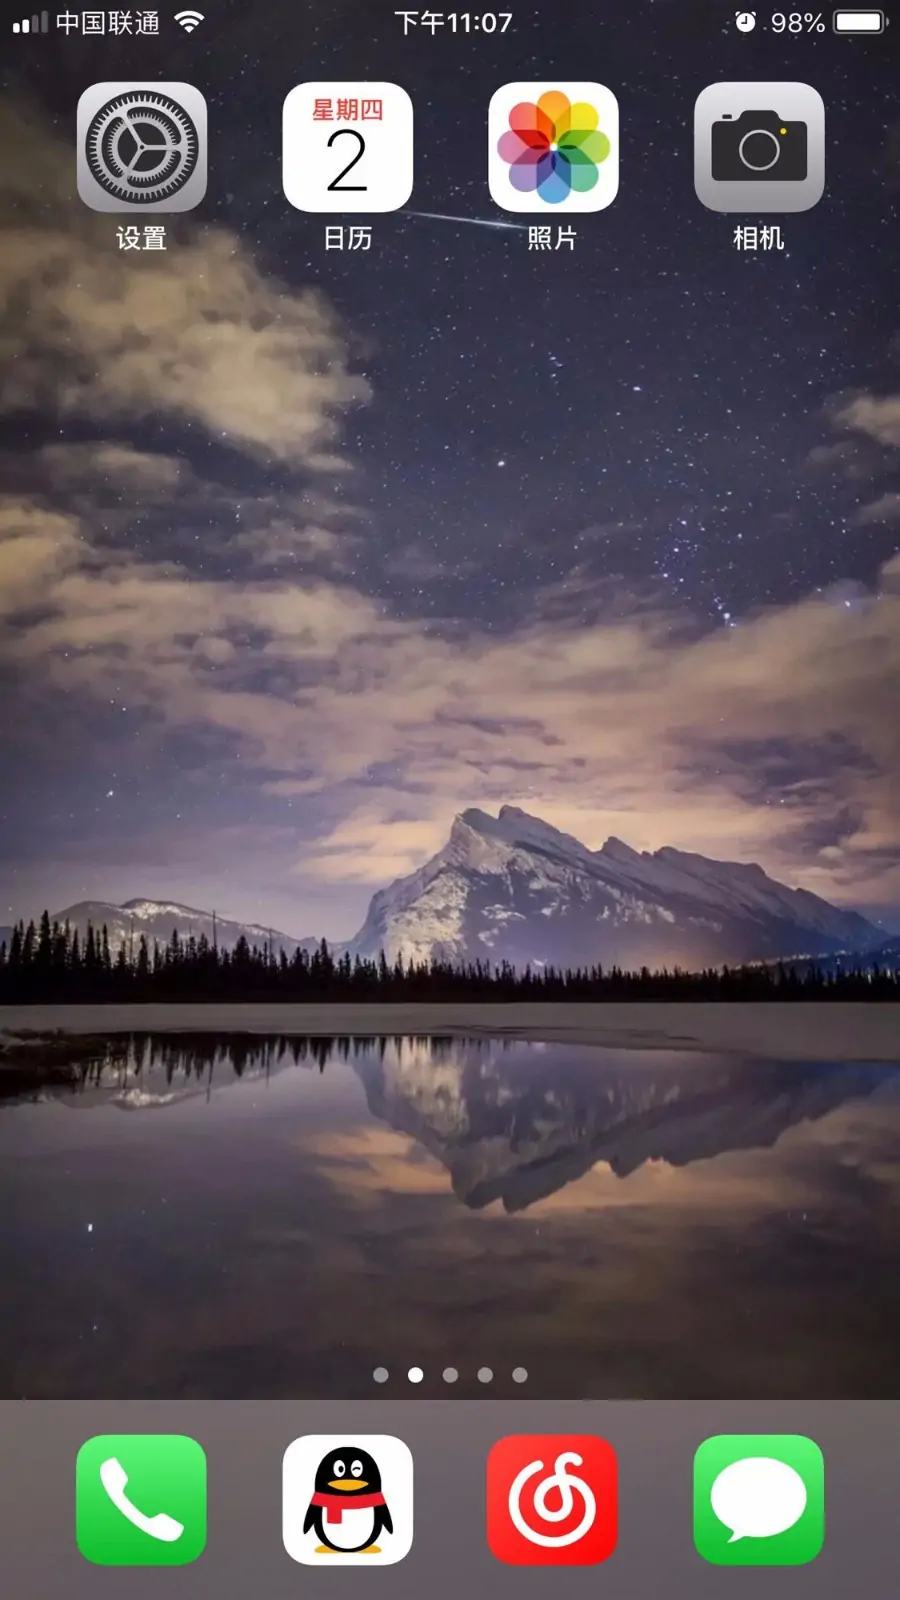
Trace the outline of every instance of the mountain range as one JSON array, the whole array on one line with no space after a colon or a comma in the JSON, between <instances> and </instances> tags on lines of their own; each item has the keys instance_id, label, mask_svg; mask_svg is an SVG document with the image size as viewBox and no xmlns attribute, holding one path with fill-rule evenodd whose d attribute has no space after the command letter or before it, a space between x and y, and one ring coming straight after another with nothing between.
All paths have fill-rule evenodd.
<instances>
[{"instance_id":1,"label":"mountain range","mask_svg":"<svg viewBox=\"0 0 900 1600\"><path fill-rule=\"evenodd\" d=\"M389 959L507 962L516 967L663 966L688 968L792 958L898 959L897 942L857 912L841 909L806 890L791 888L768 876L759 865L720 861L671 848L639 852L612 836L597 851L515 806L503 806L496 817L474 808L455 817L447 844L420 868L373 895L364 924L354 939L331 947L335 954ZM112 951L141 935L164 944L174 931L214 939L213 913L176 904L137 898L122 905L84 901L55 913L55 920L84 932L89 921L98 930L106 924ZM242 936L252 945L282 948L290 956L297 948L313 949L319 941L216 916L214 933L220 948L232 948Z\"/></svg>"},{"instance_id":2,"label":"mountain range","mask_svg":"<svg viewBox=\"0 0 900 1600\"><path fill-rule=\"evenodd\" d=\"M318 942L313 939L301 940L260 925L239 922L175 902L136 898L119 905L102 901L81 901L50 915L62 928L67 923L83 939L90 924L98 934L105 925L113 957L123 943L137 950L141 935L145 936L151 952L155 941L164 947L176 929L180 938L185 939L192 934L198 939L203 935L221 949L232 949L243 936L251 946L264 947L268 941L274 949L283 948L289 957L297 948L314 948ZM0 942L8 941L12 930L0 927Z\"/></svg>"},{"instance_id":3,"label":"mountain range","mask_svg":"<svg viewBox=\"0 0 900 1600\"><path fill-rule=\"evenodd\" d=\"M884 941L885 934L857 912L842 910L803 889L793 889L769 877L759 865L717 861L668 847L641 853L612 837L597 851L514 806L503 806L496 818L475 808L456 816L447 844L421 868L374 895L363 927L350 947L365 956L441 957L451 960L486 959L522 967L542 965L697 966L870 950Z\"/></svg>"}]
</instances>

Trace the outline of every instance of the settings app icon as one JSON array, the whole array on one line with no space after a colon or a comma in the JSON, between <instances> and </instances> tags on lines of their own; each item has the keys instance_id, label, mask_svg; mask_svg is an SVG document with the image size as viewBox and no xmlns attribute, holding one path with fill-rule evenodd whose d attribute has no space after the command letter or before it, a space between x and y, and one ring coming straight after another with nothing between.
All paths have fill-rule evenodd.
<instances>
[{"instance_id":1,"label":"settings app icon","mask_svg":"<svg viewBox=\"0 0 900 1600\"><path fill-rule=\"evenodd\" d=\"M136 210L179 212L193 209L205 196L207 179L207 116L205 98L193 86L181 83L128 83L106 82L93 85L81 96L78 107L77 183L80 197L92 209L111 213Z\"/></svg>"}]
</instances>

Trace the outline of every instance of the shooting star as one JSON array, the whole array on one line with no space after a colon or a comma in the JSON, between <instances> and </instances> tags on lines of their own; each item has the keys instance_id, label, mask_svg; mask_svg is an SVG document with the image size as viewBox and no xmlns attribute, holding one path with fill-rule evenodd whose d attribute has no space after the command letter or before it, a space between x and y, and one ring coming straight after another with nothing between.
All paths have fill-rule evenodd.
<instances>
[{"instance_id":1,"label":"shooting star","mask_svg":"<svg viewBox=\"0 0 900 1600\"><path fill-rule=\"evenodd\" d=\"M497 229L509 229L527 231L528 225L493 219L482 219L416 211L404 211L402 215L432 220L438 220Z\"/></svg>"}]
</instances>

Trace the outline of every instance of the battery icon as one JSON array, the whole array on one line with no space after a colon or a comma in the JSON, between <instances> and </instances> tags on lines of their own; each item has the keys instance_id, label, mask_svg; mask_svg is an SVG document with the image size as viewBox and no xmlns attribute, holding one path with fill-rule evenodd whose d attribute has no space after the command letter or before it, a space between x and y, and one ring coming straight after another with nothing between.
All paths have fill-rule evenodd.
<instances>
[{"instance_id":1,"label":"battery icon","mask_svg":"<svg viewBox=\"0 0 900 1600\"><path fill-rule=\"evenodd\" d=\"M833 27L835 32L841 34L870 34L883 33L885 26L885 16L883 10L838 10L833 15Z\"/></svg>"}]
</instances>

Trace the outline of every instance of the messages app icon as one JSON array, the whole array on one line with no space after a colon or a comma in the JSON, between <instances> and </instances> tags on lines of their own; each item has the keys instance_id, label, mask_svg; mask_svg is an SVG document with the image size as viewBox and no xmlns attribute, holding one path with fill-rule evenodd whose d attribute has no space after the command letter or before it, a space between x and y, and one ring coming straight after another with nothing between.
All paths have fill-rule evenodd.
<instances>
[{"instance_id":1,"label":"messages app icon","mask_svg":"<svg viewBox=\"0 0 900 1600\"><path fill-rule=\"evenodd\" d=\"M205 1547L207 1528L207 1474L205 1453L197 1441L182 1435L109 1435L90 1438L79 1450L76 1466L76 1534L79 1552L93 1564L113 1566L162 1566L187 1564L197 1559Z\"/></svg>"},{"instance_id":2,"label":"messages app icon","mask_svg":"<svg viewBox=\"0 0 900 1600\"><path fill-rule=\"evenodd\" d=\"M801 1435L721 1435L704 1440L694 1458L694 1540L697 1551L709 1563L726 1566L790 1566L811 1563L823 1548L825 1527L824 1458L817 1443Z\"/></svg>"}]
</instances>

